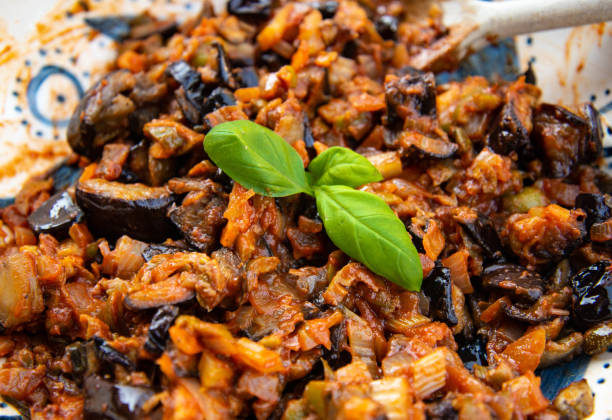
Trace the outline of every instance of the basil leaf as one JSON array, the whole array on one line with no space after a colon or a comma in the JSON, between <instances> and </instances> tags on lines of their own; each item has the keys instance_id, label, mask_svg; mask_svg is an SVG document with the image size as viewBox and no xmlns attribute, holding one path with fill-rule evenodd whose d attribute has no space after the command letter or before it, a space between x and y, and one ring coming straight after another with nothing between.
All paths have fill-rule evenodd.
<instances>
[{"instance_id":1,"label":"basil leaf","mask_svg":"<svg viewBox=\"0 0 612 420\"><path fill-rule=\"evenodd\" d=\"M312 195L312 191L307 182L302 160L296 151L281 137L271 130L248 120L238 120L222 123L212 128L206 136L204 142L204 149L212 161L233 179L246 188L250 188L258 194L275 197L281 197L303 192Z\"/></svg>"},{"instance_id":2,"label":"basil leaf","mask_svg":"<svg viewBox=\"0 0 612 420\"><path fill-rule=\"evenodd\" d=\"M347 148L335 146L329 148L312 160L308 168L310 175L311 185L315 186L328 185L345 185L351 187L357 187L372 182L381 181L383 177L369 160L361 155Z\"/></svg>"},{"instance_id":3,"label":"basil leaf","mask_svg":"<svg viewBox=\"0 0 612 420\"><path fill-rule=\"evenodd\" d=\"M422 281L422 269L418 254L403 223L382 199L372 194L343 186L320 186L315 188L316 204L327 234L336 246L354 259L363 263L372 271L408 290L419 291Z\"/></svg>"}]
</instances>

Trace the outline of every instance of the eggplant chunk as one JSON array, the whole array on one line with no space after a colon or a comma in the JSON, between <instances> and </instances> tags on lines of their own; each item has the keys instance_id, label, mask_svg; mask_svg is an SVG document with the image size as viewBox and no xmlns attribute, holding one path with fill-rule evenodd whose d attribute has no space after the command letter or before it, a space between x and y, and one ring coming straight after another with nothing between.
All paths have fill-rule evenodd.
<instances>
[{"instance_id":1,"label":"eggplant chunk","mask_svg":"<svg viewBox=\"0 0 612 420\"><path fill-rule=\"evenodd\" d=\"M21 253L16 253L2 259L0 263L0 287L2 291L0 294L0 327L9 328L34 320L38 314L44 310L43 293L37 281L37 273L35 263L32 257Z\"/></svg>"},{"instance_id":2,"label":"eggplant chunk","mask_svg":"<svg viewBox=\"0 0 612 420\"><path fill-rule=\"evenodd\" d=\"M598 354L604 352L608 347L612 346L612 321L607 321L589 329L584 334L584 343L583 347L586 354L591 355Z\"/></svg>"},{"instance_id":3,"label":"eggplant chunk","mask_svg":"<svg viewBox=\"0 0 612 420\"><path fill-rule=\"evenodd\" d=\"M486 257L493 260L501 259L502 255L502 245L498 234L492 222L483 215L474 211L464 212L466 211L457 211L454 218L462 227L467 233L473 241L477 243L483 250Z\"/></svg>"},{"instance_id":4,"label":"eggplant chunk","mask_svg":"<svg viewBox=\"0 0 612 420\"><path fill-rule=\"evenodd\" d=\"M561 414L562 418L570 420L580 420L588 417L593 413L594 407L594 399L593 394L586 380L584 379L573 383L561 391L553 401L554 408Z\"/></svg>"},{"instance_id":5,"label":"eggplant chunk","mask_svg":"<svg viewBox=\"0 0 612 420\"><path fill-rule=\"evenodd\" d=\"M84 417L90 419L101 419L124 420L138 418L142 418L144 414L142 411L145 403L154 395L154 391L146 388L123 385L117 385L96 375L85 376L84 383L85 396L84 407Z\"/></svg>"},{"instance_id":6,"label":"eggplant chunk","mask_svg":"<svg viewBox=\"0 0 612 420\"><path fill-rule=\"evenodd\" d=\"M511 293L515 298L534 302L542 296L544 291L544 284L543 280L538 273L517 265L511 264L495 264L484 269L482 276L482 283L485 288L504 290Z\"/></svg>"},{"instance_id":7,"label":"eggplant chunk","mask_svg":"<svg viewBox=\"0 0 612 420\"><path fill-rule=\"evenodd\" d=\"M230 0L227 4L227 12L240 18L263 20L269 18L271 14L271 10L272 0Z\"/></svg>"},{"instance_id":8,"label":"eggplant chunk","mask_svg":"<svg viewBox=\"0 0 612 420\"><path fill-rule=\"evenodd\" d=\"M147 339L143 347L150 353L159 356L164 351L168 337L168 331L180 313L178 307L170 305L165 305L157 310L152 319L148 331Z\"/></svg>"},{"instance_id":9,"label":"eggplant chunk","mask_svg":"<svg viewBox=\"0 0 612 420\"><path fill-rule=\"evenodd\" d=\"M129 124L128 117L135 109L134 103L127 95L133 88L136 81L134 76L128 70L120 70L108 74L91 88L87 92L75 110L70 120L67 131L67 140L72 149L76 152L91 158L96 158L101 152L104 144L122 135L128 128Z\"/></svg>"},{"instance_id":10,"label":"eggplant chunk","mask_svg":"<svg viewBox=\"0 0 612 420\"><path fill-rule=\"evenodd\" d=\"M217 195L209 195L204 192L191 192L186 197L181 206L172 205L168 211L168 216L181 232L189 244L201 251L208 253L212 251L217 243L225 222L223 215L227 206L227 201L223 198Z\"/></svg>"},{"instance_id":11,"label":"eggplant chunk","mask_svg":"<svg viewBox=\"0 0 612 420\"><path fill-rule=\"evenodd\" d=\"M557 178L567 177L580 164L587 164L594 163L601 151L601 139L597 134L593 134L593 128L582 118L559 106L548 104L541 104L535 116L532 138L541 158L548 175Z\"/></svg>"},{"instance_id":12,"label":"eggplant chunk","mask_svg":"<svg viewBox=\"0 0 612 420\"><path fill-rule=\"evenodd\" d=\"M149 187L143 184L125 184L97 179L91 179L78 183L76 190L76 196L77 202L84 211L90 229L100 235L114 240L123 235L127 235L132 238L148 242L160 242L175 235L174 227L166 215L167 208L174 202L174 196L166 187Z\"/></svg>"},{"instance_id":13,"label":"eggplant chunk","mask_svg":"<svg viewBox=\"0 0 612 420\"><path fill-rule=\"evenodd\" d=\"M583 209L587 215L585 223L588 230L593 224L605 222L607 220L612 216L612 210L606 202L606 198L603 194L587 193L581 193L576 198L574 207Z\"/></svg>"},{"instance_id":14,"label":"eggplant chunk","mask_svg":"<svg viewBox=\"0 0 612 420\"><path fill-rule=\"evenodd\" d=\"M205 85L202 80L200 74L184 61L180 60L172 63L167 67L166 72L168 75L174 79L183 87L186 97L196 109L201 111L205 98Z\"/></svg>"},{"instance_id":15,"label":"eggplant chunk","mask_svg":"<svg viewBox=\"0 0 612 420\"><path fill-rule=\"evenodd\" d=\"M425 116L435 118L436 114L436 91L435 76L431 73L422 73L415 71L410 74L404 76L398 79L393 79L385 83L385 95L387 106L387 125L391 127L400 128L403 126L403 121L408 117L413 118Z\"/></svg>"},{"instance_id":16,"label":"eggplant chunk","mask_svg":"<svg viewBox=\"0 0 612 420\"><path fill-rule=\"evenodd\" d=\"M154 256L164 254L172 254L180 252L185 252L189 250L176 246L172 246L160 244L150 244L145 248L141 254L145 261L146 262L150 261Z\"/></svg>"},{"instance_id":17,"label":"eggplant chunk","mask_svg":"<svg viewBox=\"0 0 612 420\"><path fill-rule=\"evenodd\" d=\"M459 147L456 144L446 140L430 137L417 132L405 131L400 134L397 140L403 154L409 154L412 149L416 151L418 156L427 158L444 159L452 157Z\"/></svg>"},{"instance_id":18,"label":"eggplant chunk","mask_svg":"<svg viewBox=\"0 0 612 420\"><path fill-rule=\"evenodd\" d=\"M494 125L493 131L489 134L488 144L490 148L498 154L507 155L514 151L523 159L530 159L533 155L533 148L529 137L529 133L526 128L521 122L518 116L513 103L506 103L503 107Z\"/></svg>"},{"instance_id":19,"label":"eggplant chunk","mask_svg":"<svg viewBox=\"0 0 612 420\"><path fill-rule=\"evenodd\" d=\"M62 192L52 196L33 212L28 218L28 223L35 233L48 233L60 238L66 237L68 230L72 224L80 222L83 217L83 212L74 202L68 192Z\"/></svg>"}]
</instances>

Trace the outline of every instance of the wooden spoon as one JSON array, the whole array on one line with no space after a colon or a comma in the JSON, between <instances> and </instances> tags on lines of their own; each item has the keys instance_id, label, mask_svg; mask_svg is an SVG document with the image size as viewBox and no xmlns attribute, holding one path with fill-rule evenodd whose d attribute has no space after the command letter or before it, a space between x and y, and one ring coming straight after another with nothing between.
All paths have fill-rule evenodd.
<instances>
[{"instance_id":1,"label":"wooden spoon","mask_svg":"<svg viewBox=\"0 0 612 420\"><path fill-rule=\"evenodd\" d=\"M492 2L473 0L447 0L440 3L443 15L443 23L449 30L449 34L431 47L411 58L411 65L417 69L437 71L455 69L459 61L471 53L480 49L492 42L511 36L551 29L604 22L612 19L612 0L512 0Z\"/></svg>"}]
</instances>

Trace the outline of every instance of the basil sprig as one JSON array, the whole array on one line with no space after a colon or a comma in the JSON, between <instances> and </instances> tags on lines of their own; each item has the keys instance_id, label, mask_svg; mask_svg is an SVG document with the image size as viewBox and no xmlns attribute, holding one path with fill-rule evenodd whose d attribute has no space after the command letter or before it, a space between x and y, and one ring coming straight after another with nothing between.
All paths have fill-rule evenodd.
<instances>
[{"instance_id":1,"label":"basil sprig","mask_svg":"<svg viewBox=\"0 0 612 420\"><path fill-rule=\"evenodd\" d=\"M211 160L235 181L261 195L276 197L305 193L315 197L317 207L327 234L334 244L352 258L365 264L369 269L408 290L419 291L422 283L422 269L418 254L403 223L382 199L373 194L352 188L381 180L382 176L366 158L347 148L331 147L312 160L306 172L299 155L285 140L267 128L247 120L241 120L222 123L216 126L205 136L204 148Z\"/></svg>"}]
</instances>

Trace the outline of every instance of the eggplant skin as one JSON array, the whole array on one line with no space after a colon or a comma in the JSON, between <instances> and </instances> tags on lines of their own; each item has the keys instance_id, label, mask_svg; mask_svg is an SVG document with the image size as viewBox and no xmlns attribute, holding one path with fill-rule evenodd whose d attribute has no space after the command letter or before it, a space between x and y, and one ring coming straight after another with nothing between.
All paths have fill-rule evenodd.
<instances>
[{"instance_id":1,"label":"eggplant skin","mask_svg":"<svg viewBox=\"0 0 612 420\"><path fill-rule=\"evenodd\" d=\"M167 208L175 201L175 197L166 187L150 187L140 183L126 184L98 179L89 179L77 184L75 197L79 206L83 209L88 226L93 232L110 240L114 240L123 235L139 240L149 242L160 242L170 237L177 237L178 233L166 215Z\"/></svg>"}]
</instances>

